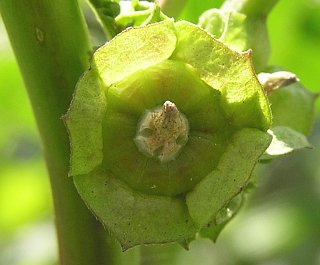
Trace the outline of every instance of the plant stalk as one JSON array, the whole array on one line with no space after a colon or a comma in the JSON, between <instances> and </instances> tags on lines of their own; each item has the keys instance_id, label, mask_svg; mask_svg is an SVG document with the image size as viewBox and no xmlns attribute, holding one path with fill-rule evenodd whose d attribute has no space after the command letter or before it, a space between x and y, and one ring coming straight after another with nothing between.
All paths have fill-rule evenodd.
<instances>
[{"instance_id":1,"label":"plant stalk","mask_svg":"<svg viewBox=\"0 0 320 265\"><path fill-rule=\"evenodd\" d=\"M226 0L223 4L221 8L224 9L230 9L248 15L252 17L264 17L268 15L268 14L278 1L279 0Z\"/></svg>"},{"instance_id":2,"label":"plant stalk","mask_svg":"<svg viewBox=\"0 0 320 265\"><path fill-rule=\"evenodd\" d=\"M187 2L187 0L159 0L159 5L164 13L166 15L170 17L174 17L174 18L178 17L181 12L185 6Z\"/></svg>"},{"instance_id":3,"label":"plant stalk","mask_svg":"<svg viewBox=\"0 0 320 265\"><path fill-rule=\"evenodd\" d=\"M57 0L53 1L31 0L0 0L0 11L4 22L29 95L39 130L43 145L45 157L50 177L55 211L55 217L58 239L60 262L67 265L113 264L115 252L119 252L119 248L112 239L108 239L102 225L98 223L81 200L73 184L72 178L68 178L69 158L69 142L67 133L60 116L66 113L77 81L80 76L89 65L89 55L90 51L87 31L78 4L76 0Z\"/></svg>"}]
</instances>

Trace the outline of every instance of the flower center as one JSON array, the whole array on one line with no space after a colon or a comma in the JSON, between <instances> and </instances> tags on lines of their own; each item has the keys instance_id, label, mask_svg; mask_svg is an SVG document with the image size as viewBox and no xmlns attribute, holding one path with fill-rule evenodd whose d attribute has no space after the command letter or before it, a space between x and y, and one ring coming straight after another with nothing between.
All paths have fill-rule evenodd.
<instances>
[{"instance_id":1,"label":"flower center","mask_svg":"<svg viewBox=\"0 0 320 265\"><path fill-rule=\"evenodd\" d=\"M139 150L147 156L156 158L161 162L167 162L175 159L181 149L186 143L188 139L189 126L186 117L181 113L180 113L175 104L167 100L164 104L146 112L141 119L138 125L136 136L134 140Z\"/></svg>"}]
</instances>

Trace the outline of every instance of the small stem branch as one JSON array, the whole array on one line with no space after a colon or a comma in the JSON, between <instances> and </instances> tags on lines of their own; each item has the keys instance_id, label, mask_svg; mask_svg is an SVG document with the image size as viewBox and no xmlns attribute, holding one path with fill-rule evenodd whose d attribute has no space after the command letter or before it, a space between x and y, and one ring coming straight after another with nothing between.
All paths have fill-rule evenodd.
<instances>
[{"instance_id":1,"label":"small stem branch","mask_svg":"<svg viewBox=\"0 0 320 265\"><path fill-rule=\"evenodd\" d=\"M268 14L278 1L279 0L226 0L222 6L222 9L231 9L245 14L254 17L266 16Z\"/></svg>"},{"instance_id":2,"label":"small stem branch","mask_svg":"<svg viewBox=\"0 0 320 265\"><path fill-rule=\"evenodd\" d=\"M115 22L115 18L120 12L120 4L115 1L107 0L109 1L99 0L89 0L89 1L93 8L100 22L108 40L111 40L119 31Z\"/></svg>"},{"instance_id":3,"label":"small stem branch","mask_svg":"<svg viewBox=\"0 0 320 265\"><path fill-rule=\"evenodd\" d=\"M69 162L69 145L68 136L60 118L67 111L75 85L79 77L88 66L89 56L88 35L76 0L57 0L53 1L31 0L0 0L0 11L25 82L33 108L43 144L47 164L50 176L54 203L61 264L71 265L108 264L113 264L115 249L113 240L107 239L101 224L97 222L80 198L73 184L72 178L67 177Z\"/></svg>"}]
</instances>

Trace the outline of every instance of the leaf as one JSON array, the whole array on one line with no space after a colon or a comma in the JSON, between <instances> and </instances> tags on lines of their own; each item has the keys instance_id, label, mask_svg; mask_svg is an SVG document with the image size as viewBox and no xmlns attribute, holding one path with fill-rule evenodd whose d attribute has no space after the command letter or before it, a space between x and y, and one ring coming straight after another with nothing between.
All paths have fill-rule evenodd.
<instances>
[{"instance_id":1,"label":"leaf","mask_svg":"<svg viewBox=\"0 0 320 265\"><path fill-rule=\"evenodd\" d=\"M197 230L189 214L183 198L145 195L134 191L122 182L116 179L107 173L101 170L97 170L91 174L74 177L74 182L80 194L89 207L97 217L121 244L124 251L125 250L139 244L164 243L172 242L188 242L193 238Z\"/></svg>"},{"instance_id":2,"label":"leaf","mask_svg":"<svg viewBox=\"0 0 320 265\"><path fill-rule=\"evenodd\" d=\"M303 87L301 83L297 82L295 83L272 92L269 97L271 105L273 116L273 126L285 126L290 128L305 135L309 134L314 120L315 102L317 98L317 94L312 93Z\"/></svg>"},{"instance_id":3,"label":"leaf","mask_svg":"<svg viewBox=\"0 0 320 265\"><path fill-rule=\"evenodd\" d=\"M197 225L201 227L208 223L217 215L219 211L229 203L236 195L242 191L250 177L253 169L259 158L270 144L271 140L271 136L258 130L246 128L235 133L230 142L225 153L222 156L216 169L213 171L195 186L194 190L188 193L186 197L186 201L189 209L190 215Z\"/></svg>"},{"instance_id":4,"label":"leaf","mask_svg":"<svg viewBox=\"0 0 320 265\"><path fill-rule=\"evenodd\" d=\"M270 156L272 157L287 154L300 149L307 148L311 148L311 146L306 137L306 136L288 127L282 126L275 126L268 130L268 133L273 137L270 145L265 152L267 156L263 156L264 159Z\"/></svg>"},{"instance_id":5,"label":"leaf","mask_svg":"<svg viewBox=\"0 0 320 265\"><path fill-rule=\"evenodd\" d=\"M238 128L247 127L252 127L267 130L270 126L271 122L269 105L261 86L256 77L253 70L250 53L238 53L231 50L203 30L199 30L199 27L184 21L176 23L178 38L177 48L172 57L174 59L181 60L189 64L194 67L205 82L215 89L219 90L222 94L224 100L223 107L231 124Z\"/></svg>"}]
</instances>

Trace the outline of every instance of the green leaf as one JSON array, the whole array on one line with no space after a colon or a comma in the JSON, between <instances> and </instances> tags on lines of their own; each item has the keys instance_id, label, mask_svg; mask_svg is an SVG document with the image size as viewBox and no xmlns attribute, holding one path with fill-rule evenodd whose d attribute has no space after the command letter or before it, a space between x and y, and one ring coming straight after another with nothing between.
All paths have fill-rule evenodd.
<instances>
[{"instance_id":1,"label":"green leaf","mask_svg":"<svg viewBox=\"0 0 320 265\"><path fill-rule=\"evenodd\" d=\"M305 135L309 134L313 123L315 107L315 102L318 96L317 94L312 93L303 87L301 83L297 82L293 84L276 90L270 94L269 98L271 105L273 117L273 126L285 126L290 128Z\"/></svg>"},{"instance_id":2,"label":"green leaf","mask_svg":"<svg viewBox=\"0 0 320 265\"><path fill-rule=\"evenodd\" d=\"M311 148L311 146L306 137L306 136L288 127L282 126L275 126L268 130L268 133L273 137L270 145L265 152L267 156L263 156L263 158L278 156L290 153L297 150L305 148Z\"/></svg>"},{"instance_id":3,"label":"green leaf","mask_svg":"<svg viewBox=\"0 0 320 265\"><path fill-rule=\"evenodd\" d=\"M178 242L187 242L193 239L197 230L189 214L183 198L179 198L147 195L135 192L123 183L102 170L97 170L90 175L74 176L74 182L79 192L89 207L97 217L122 245L123 250L125 250L139 244Z\"/></svg>"},{"instance_id":4,"label":"green leaf","mask_svg":"<svg viewBox=\"0 0 320 265\"><path fill-rule=\"evenodd\" d=\"M183 21L175 23L178 35L178 44L172 58L186 62L195 68L203 80L212 87L220 91L224 99L223 106L230 123L239 128L244 127L252 127L267 130L270 126L271 122L270 115L270 107L261 86L254 73L250 53L238 53L231 50L206 32L193 24Z\"/></svg>"},{"instance_id":5,"label":"green leaf","mask_svg":"<svg viewBox=\"0 0 320 265\"><path fill-rule=\"evenodd\" d=\"M95 52L93 59L92 66L96 68L107 87L116 82L140 69L156 64L170 57L176 46L176 41L177 39L173 21L169 20L163 22L152 24L142 28L132 28L118 35L112 40Z\"/></svg>"},{"instance_id":6,"label":"green leaf","mask_svg":"<svg viewBox=\"0 0 320 265\"><path fill-rule=\"evenodd\" d=\"M271 141L271 136L265 133L255 129L250 129L243 129L235 133L230 142L225 153L223 154L217 167L196 186L193 191L189 192L186 197L186 201L189 209L190 215L197 225L201 227L210 222L224 206L226 206L232 199L234 197L243 190L250 177L254 167L260 157L269 145Z\"/></svg>"},{"instance_id":7,"label":"green leaf","mask_svg":"<svg viewBox=\"0 0 320 265\"><path fill-rule=\"evenodd\" d=\"M102 147L103 147L102 138L102 121L106 107L106 102L105 95L101 89L102 86L101 81L96 71L91 69L83 74L76 87L76 88L72 103L67 113L64 117L64 120L67 126L70 140L72 146L71 151L70 176L88 173L101 163L103 158Z\"/></svg>"}]
</instances>

